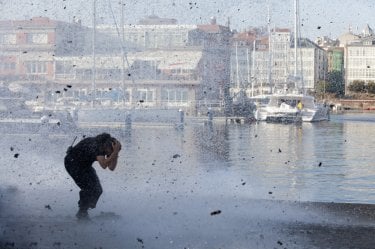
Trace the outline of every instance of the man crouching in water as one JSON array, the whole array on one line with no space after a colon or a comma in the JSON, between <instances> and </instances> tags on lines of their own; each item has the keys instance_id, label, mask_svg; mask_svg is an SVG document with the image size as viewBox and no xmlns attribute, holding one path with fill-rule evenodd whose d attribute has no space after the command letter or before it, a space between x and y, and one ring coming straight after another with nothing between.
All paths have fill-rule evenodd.
<instances>
[{"instance_id":1,"label":"man crouching in water","mask_svg":"<svg viewBox=\"0 0 375 249\"><path fill-rule=\"evenodd\" d=\"M83 139L76 145L68 148L64 161L65 167L67 171L81 190L79 194L80 198L78 204L79 210L75 216L79 219L88 219L88 208L96 208L96 204L102 192L102 188L98 177L95 170L92 165L96 160L103 169L109 168L112 172L116 168L119 152L121 149L121 145L119 141L107 133L103 133L94 137L88 137Z\"/></svg>"}]
</instances>

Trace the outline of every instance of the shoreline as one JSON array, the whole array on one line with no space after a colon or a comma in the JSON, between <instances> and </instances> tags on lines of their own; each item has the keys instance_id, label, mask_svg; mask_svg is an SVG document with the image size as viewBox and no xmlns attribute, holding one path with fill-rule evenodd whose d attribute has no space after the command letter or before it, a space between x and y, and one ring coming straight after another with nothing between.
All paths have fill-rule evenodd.
<instances>
[{"instance_id":1,"label":"shoreline","mask_svg":"<svg viewBox=\"0 0 375 249\"><path fill-rule=\"evenodd\" d=\"M339 249L360 248L371 248L375 243L375 211L375 205L367 204L334 203L314 202L298 202L288 201L247 199L237 200L217 198L203 198L185 199L165 205L163 209L157 209L159 198L137 199L127 204L126 211L121 213L102 212L91 216L91 221L85 222L78 222L73 215L55 215L49 211L49 216L15 215L0 218L2 236L0 240L0 247L5 249L16 248L117 248L198 248L221 248L225 249L240 248L276 248L280 246L291 249L312 248L335 248ZM188 203L190 207L186 208Z\"/></svg>"}]
</instances>

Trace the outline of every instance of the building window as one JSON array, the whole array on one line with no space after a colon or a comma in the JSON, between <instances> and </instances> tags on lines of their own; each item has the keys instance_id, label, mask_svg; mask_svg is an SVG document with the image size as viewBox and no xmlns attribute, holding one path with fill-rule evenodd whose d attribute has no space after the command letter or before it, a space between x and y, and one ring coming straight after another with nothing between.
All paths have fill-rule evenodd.
<instances>
[{"instance_id":1,"label":"building window","mask_svg":"<svg viewBox=\"0 0 375 249\"><path fill-rule=\"evenodd\" d=\"M6 62L2 63L0 61L0 72L2 71L6 72L10 71L14 71L16 68L16 64L13 62L8 62L10 63Z\"/></svg>"},{"instance_id":2,"label":"building window","mask_svg":"<svg viewBox=\"0 0 375 249\"><path fill-rule=\"evenodd\" d=\"M154 92L153 90L145 89L138 89L136 92L136 97L137 101L144 102L153 102L153 92Z\"/></svg>"},{"instance_id":3,"label":"building window","mask_svg":"<svg viewBox=\"0 0 375 249\"><path fill-rule=\"evenodd\" d=\"M188 101L188 90L184 89L162 89L161 95L162 101L162 102L171 103L187 103Z\"/></svg>"},{"instance_id":4,"label":"building window","mask_svg":"<svg viewBox=\"0 0 375 249\"><path fill-rule=\"evenodd\" d=\"M68 61L56 61L55 65L56 67L56 74L69 74L74 72L72 62Z\"/></svg>"},{"instance_id":5,"label":"building window","mask_svg":"<svg viewBox=\"0 0 375 249\"><path fill-rule=\"evenodd\" d=\"M5 45L8 44L16 44L16 35L14 34L4 34L0 35L0 43Z\"/></svg>"},{"instance_id":6,"label":"building window","mask_svg":"<svg viewBox=\"0 0 375 249\"><path fill-rule=\"evenodd\" d=\"M48 36L47 34L39 33L28 33L27 36L27 43L30 44L47 44L48 42Z\"/></svg>"},{"instance_id":7,"label":"building window","mask_svg":"<svg viewBox=\"0 0 375 249\"><path fill-rule=\"evenodd\" d=\"M27 62L25 63L27 74L46 74L47 72L47 62L33 61L31 62Z\"/></svg>"}]
</instances>

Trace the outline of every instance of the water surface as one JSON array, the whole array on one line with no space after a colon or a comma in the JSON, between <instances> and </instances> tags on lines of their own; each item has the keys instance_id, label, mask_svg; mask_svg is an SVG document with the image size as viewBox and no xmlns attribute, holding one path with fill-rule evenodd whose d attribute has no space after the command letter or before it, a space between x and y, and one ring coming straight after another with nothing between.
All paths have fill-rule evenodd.
<instances>
[{"instance_id":1,"label":"water surface","mask_svg":"<svg viewBox=\"0 0 375 249\"><path fill-rule=\"evenodd\" d=\"M375 204L375 169L374 165L375 155L375 115L366 113L358 114L332 115L330 122L310 123L294 125L259 123L243 124L216 122L209 124L198 123L185 125L184 129L177 129L172 126L140 126L134 125L129 129L112 133L124 144L117 170L113 172L103 170L96 164L97 172L102 182L104 193L99 202L111 209L122 209L129 198L140 199L147 197L163 200L176 200L181 197L188 198L202 197L219 198L270 199L302 201L346 202ZM55 209L65 213L66 208L75 207L78 196L78 189L65 171L63 163L66 148L70 145L76 135L81 136L101 132L97 130L70 134L41 136L37 134L8 134L0 138L3 161L0 171L1 187L15 190L22 201L20 208L32 207L46 203L55 203Z\"/></svg>"}]
</instances>

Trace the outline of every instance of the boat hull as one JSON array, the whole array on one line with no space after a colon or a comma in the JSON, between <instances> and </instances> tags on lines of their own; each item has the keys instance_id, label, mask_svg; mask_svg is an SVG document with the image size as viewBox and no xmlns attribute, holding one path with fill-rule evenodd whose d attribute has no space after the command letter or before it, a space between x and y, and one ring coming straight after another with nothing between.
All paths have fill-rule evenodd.
<instances>
[{"instance_id":1,"label":"boat hull","mask_svg":"<svg viewBox=\"0 0 375 249\"><path fill-rule=\"evenodd\" d=\"M303 123L304 122L315 122L326 121L330 119L329 110L329 108L327 107L318 107L320 108L314 109L302 110L301 115Z\"/></svg>"}]
</instances>

